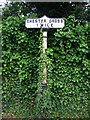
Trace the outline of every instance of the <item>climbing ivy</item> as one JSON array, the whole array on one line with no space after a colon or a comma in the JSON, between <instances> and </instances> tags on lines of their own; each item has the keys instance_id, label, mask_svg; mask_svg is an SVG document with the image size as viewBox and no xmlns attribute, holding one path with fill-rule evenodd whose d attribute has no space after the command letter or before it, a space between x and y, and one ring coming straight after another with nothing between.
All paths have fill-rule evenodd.
<instances>
[{"instance_id":1,"label":"climbing ivy","mask_svg":"<svg viewBox=\"0 0 90 120\"><path fill-rule=\"evenodd\" d=\"M78 22L77 24L73 24L75 19L74 16L69 16L65 21L65 27L62 29L57 29L56 32L53 32L53 38L49 33L48 38L48 44L49 42L48 48L46 51L45 61L47 68L47 72L48 80L45 91L42 94L42 90L41 84L43 77L42 68L43 64L42 43L42 30L30 29L25 28L25 22L26 17L20 18L11 16L3 21L2 30L2 48L3 70L3 84L2 82L3 95L2 99L3 103L3 112L13 114L18 117L27 118L31 117L36 118L42 118L40 117L49 118L89 118L89 113L90 109L89 106L90 96L89 98L90 84L89 80L90 78L90 42L89 31L90 33L89 21L82 25Z\"/></svg>"},{"instance_id":2,"label":"climbing ivy","mask_svg":"<svg viewBox=\"0 0 90 120\"><path fill-rule=\"evenodd\" d=\"M89 98L90 82L89 83L90 75L90 52L90 48L89 27L89 23L87 23L87 21L85 25L81 25L78 21L77 25L74 24L74 16L69 16L67 20L65 20L66 22L66 24L64 28L62 29L57 29L57 33L56 31L54 35L55 35L53 47L48 49L49 53L50 61L51 66L48 69L48 79L50 83L49 86L49 90L50 100L48 101L51 105L50 111L49 111L51 116L55 117L74 118L89 118L89 110L90 112L89 104L90 96ZM48 107L49 106L50 108L50 105L46 106Z\"/></svg>"},{"instance_id":3,"label":"climbing ivy","mask_svg":"<svg viewBox=\"0 0 90 120\"><path fill-rule=\"evenodd\" d=\"M32 31L25 28L25 22L24 22L26 18L21 18L9 16L5 21L4 19L3 23L2 34L3 32L2 41L2 50L3 68L3 99L2 97L3 103L3 111L12 113L18 116L29 116L29 112L31 113L31 110L29 111L29 108L33 108L30 106L33 106L33 102L36 97L37 86L38 80L38 70L37 72L38 64L37 59L39 55L38 49L39 50L38 46L39 46L38 36L39 32L34 29Z\"/></svg>"}]
</instances>

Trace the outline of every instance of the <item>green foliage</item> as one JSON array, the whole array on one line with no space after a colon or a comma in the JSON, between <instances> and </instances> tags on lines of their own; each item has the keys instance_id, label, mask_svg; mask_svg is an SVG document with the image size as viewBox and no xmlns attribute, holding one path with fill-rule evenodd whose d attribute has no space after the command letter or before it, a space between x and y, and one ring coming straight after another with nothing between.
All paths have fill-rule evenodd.
<instances>
[{"instance_id":1,"label":"green foliage","mask_svg":"<svg viewBox=\"0 0 90 120\"><path fill-rule=\"evenodd\" d=\"M82 22L82 23L86 21L86 20L89 21L90 21L90 15L89 17L90 9L87 7L85 6L90 2L87 0L84 1L86 2L52 2L52 5L51 2L26 2L28 1L20 2L15 2L11 0L9 4L6 4L2 12L3 12L3 17L1 18L5 19L9 16L31 16L32 13L35 13L39 16L37 17L42 17L43 15L47 15L47 16L52 18L53 16L54 18L57 17L55 18L60 17L66 17L66 18L70 15L74 15L77 20Z\"/></svg>"},{"instance_id":2,"label":"green foliage","mask_svg":"<svg viewBox=\"0 0 90 120\"><path fill-rule=\"evenodd\" d=\"M24 113L26 115L29 113L25 110L29 109L28 106L33 106L33 102L36 96L37 85L38 79L38 70L37 72L38 64L37 59L39 55L38 49L39 44L38 37L39 32L33 29L31 32L31 30L27 30L27 28L25 28L25 24L24 22L26 18L22 18L14 17L10 16L12 17L9 17L5 20L3 21L2 32L3 36L2 37L2 58L4 62L3 63L3 106L4 110L7 110L7 112L12 111L10 112L17 115L18 113L21 117Z\"/></svg>"},{"instance_id":3,"label":"green foliage","mask_svg":"<svg viewBox=\"0 0 90 120\"><path fill-rule=\"evenodd\" d=\"M87 23L83 26L78 22L77 26L74 23L74 17L69 15L68 19L65 19L65 27L62 29L58 29L54 34L52 40L51 37L53 36L49 35L48 38L49 47L46 51L46 55L43 59L42 48L42 30L40 31L33 29L28 29L24 27L24 21L26 18L11 17L10 17L3 21L2 32L3 33L2 40L2 47L3 53L2 51L3 65L3 99L2 97L3 103L3 110L6 114L8 112L14 114L19 117L25 118L32 117L39 118L43 117L50 118L89 118L89 110L90 112L89 104L90 96L89 98L90 84L89 80L90 78L90 50L89 23ZM42 70L43 64L43 60L45 60L47 67L48 81L45 92L42 95L41 91L41 82L43 78Z\"/></svg>"},{"instance_id":4,"label":"green foliage","mask_svg":"<svg viewBox=\"0 0 90 120\"><path fill-rule=\"evenodd\" d=\"M54 108L54 110L51 112L55 111L55 109L56 108L56 117L62 117L69 118L67 117L78 118L89 117L89 113L90 109L88 106L89 106L89 102L90 96L89 98L90 82L89 83L90 75L90 56L89 58L90 53L90 49L89 44L90 46L89 32L89 26L87 22L83 27L79 22L75 27L74 22L74 17L70 15L66 21L66 24L64 28L62 29L57 29L57 31L55 34L55 40L54 44L56 43L56 47L55 44L53 48L53 54L50 50L52 64L53 67L50 74L50 81L51 79L50 86L50 93L52 97L52 105L54 100L54 102L55 106L53 106ZM50 66L49 70L51 68Z\"/></svg>"}]
</instances>

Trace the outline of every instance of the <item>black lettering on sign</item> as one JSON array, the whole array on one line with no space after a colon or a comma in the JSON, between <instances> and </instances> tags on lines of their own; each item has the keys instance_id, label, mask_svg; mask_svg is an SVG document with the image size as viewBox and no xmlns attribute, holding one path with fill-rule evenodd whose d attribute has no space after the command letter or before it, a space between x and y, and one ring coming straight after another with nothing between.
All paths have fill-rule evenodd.
<instances>
[{"instance_id":1,"label":"black lettering on sign","mask_svg":"<svg viewBox=\"0 0 90 120\"><path fill-rule=\"evenodd\" d=\"M49 23L51 23L51 19L50 18Z\"/></svg>"},{"instance_id":2,"label":"black lettering on sign","mask_svg":"<svg viewBox=\"0 0 90 120\"><path fill-rule=\"evenodd\" d=\"M35 19L36 24L37 23L37 19Z\"/></svg>"},{"instance_id":3,"label":"black lettering on sign","mask_svg":"<svg viewBox=\"0 0 90 120\"><path fill-rule=\"evenodd\" d=\"M45 27L47 27L47 24L44 24Z\"/></svg>"},{"instance_id":4,"label":"black lettering on sign","mask_svg":"<svg viewBox=\"0 0 90 120\"><path fill-rule=\"evenodd\" d=\"M27 19L27 23L31 23L32 21L33 20Z\"/></svg>"},{"instance_id":5,"label":"black lettering on sign","mask_svg":"<svg viewBox=\"0 0 90 120\"><path fill-rule=\"evenodd\" d=\"M50 18L49 23L54 22L52 18L51 20Z\"/></svg>"},{"instance_id":6,"label":"black lettering on sign","mask_svg":"<svg viewBox=\"0 0 90 120\"><path fill-rule=\"evenodd\" d=\"M51 24L51 27L53 27L53 24Z\"/></svg>"},{"instance_id":7,"label":"black lettering on sign","mask_svg":"<svg viewBox=\"0 0 90 120\"><path fill-rule=\"evenodd\" d=\"M32 19L33 24L34 23L34 19Z\"/></svg>"},{"instance_id":8,"label":"black lettering on sign","mask_svg":"<svg viewBox=\"0 0 90 120\"><path fill-rule=\"evenodd\" d=\"M60 19L58 19L58 23L60 23Z\"/></svg>"},{"instance_id":9,"label":"black lettering on sign","mask_svg":"<svg viewBox=\"0 0 90 120\"><path fill-rule=\"evenodd\" d=\"M41 24L41 27L43 27L43 24Z\"/></svg>"},{"instance_id":10,"label":"black lettering on sign","mask_svg":"<svg viewBox=\"0 0 90 120\"><path fill-rule=\"evenodd\" d=\"M46 28L50 26L47 24L41 24L41 27L45 27Z\"/></svg>"},{"instance_id":11,"label":"black lettering on sign","mask_svg":"<svg viewBox=\"0 0 90 120\"><path fill-rule=\"evenodd\" d=\"M44 22L46 22L46 19L44 19Z\"/></svg>"},{"instance_id":12,"label":"black lettering on sign","mask_svg":"<svg viewBox=\"0 0 90 120\"><path fill-rule=\"evenodd\" d=\"M40 19L38 19L38 20L40 24Z\"/></svg>"},{"instance_id":13,"label":"black lettering on sign","mask_svg":"<svg viewBox=\"0 0 90 120\"><path fill-rule=\"evenodd\" d=\"M41 23L43 23L43 19L41 19Z\"/></svg>"},{"instance_id":14,"label":"black lettering on sign","mask_svg":"<svg viewBox=\"0 0 90 120\"><path fill-rule=\"evenodd\" d=\"M54 22L56 20L52 19L51 22Z\"/></svg>"},{"instance_id":15,"label":"black lettering on sign","mask_svg":"<svg viewBox=\"0 0 90 120\"><path fill-rule=\"evenodd\" d=\"M27 23L29 23L29 19L28 18Z\"/></svg>"},{"instance_id":16,"label":"black lettering on sign","mask_svg":"<svg viewBox=\"0 0 90 120\"><path fill-rule=\"evenodd\" d=\"M49 27L49 23L48 22L47 27Z\"/></svg>"},{"instance_id":17,"label":"black lettering on sign","mask_svg":"<svg viewBox=\"0 0 90 120\"><path fill-rule=\"evenodd\" d=\"M61 19L61 23L63 23L63 19Z\"/></svg>"}]
</instances>

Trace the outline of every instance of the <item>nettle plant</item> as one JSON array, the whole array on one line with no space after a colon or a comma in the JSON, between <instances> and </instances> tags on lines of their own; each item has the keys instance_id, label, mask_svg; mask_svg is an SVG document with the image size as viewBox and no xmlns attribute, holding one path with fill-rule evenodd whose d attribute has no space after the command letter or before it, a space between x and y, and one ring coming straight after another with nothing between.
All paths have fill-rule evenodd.
<instances>
[{"instance_id":1,"label":"nettle plant","mask_svg":"<svg viewBox=\"0 0 90 120\"><path fill-rule=\"evenodd\" d=\"M26 29L24 22L26 18L20 18L12 16L3 21L2 32L3 33L2 40L2 48L3 70L3 79L2 86L3 92L2 96L3 106L3 112L13 114L19 117L26 118L31 117L35 117L39 118L43 117L48 118L56 118L54 117L63 118L89 118L89 99L90 81L89 83L90 75L90 40L89 33L90 29L89 22L87 22L82 26L79 21L77 24L74 24L74 16L69 16L65 21L65 27L62 29L57 29L57 31L53 33L53 37L50 35L48 35L48 47L46 51L46 56L45 60L47 68L47 72L48 80L47 85L45 90L42 95L41 88L41 81L44 77L42 71L43 64L42 45L42 30L30 29Z\"/></svg>"}]
</instances>

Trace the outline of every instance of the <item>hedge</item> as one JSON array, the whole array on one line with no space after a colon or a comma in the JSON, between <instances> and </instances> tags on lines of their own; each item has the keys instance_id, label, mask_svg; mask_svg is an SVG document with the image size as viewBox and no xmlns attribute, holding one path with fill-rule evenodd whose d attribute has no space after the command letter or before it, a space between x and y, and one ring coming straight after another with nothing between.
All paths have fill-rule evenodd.
<instances>
[{"instance_id":1,"label":"hedge","mask_svg":"<svg viewBox=\"0 0 90 120\"><path fill-rule=\"evenodd\" d=\"M52 29L52 36L48 30L48 48L46 51L46 56L45 60L47 67L48 80L47 84L46 89L42 95L41 88L41 81L43 77L42 70L42 63L43 59L42 52L42 30L36 29L29 29L25 28L25 22L26 17L20 18L11 16L4 20L3 19L2 34L3 34L2 39L2 48L3 70L3 81L2 85L3 93L2 92L3 112L8 113L16 115L17 117L26 118L39 118L43 117L48 118L89 118L90 112L89 114L90 109L89 105L90 99L89 95L90 87L90 81L89 83L90 75L90 51L89 30L90 32L89 22L87 22L82 26L79 21L77 24L74 24L74 16L69 16L65 21L65 27L62 29L56 29L54 32Z\"/></svg>"}]
</instances>

